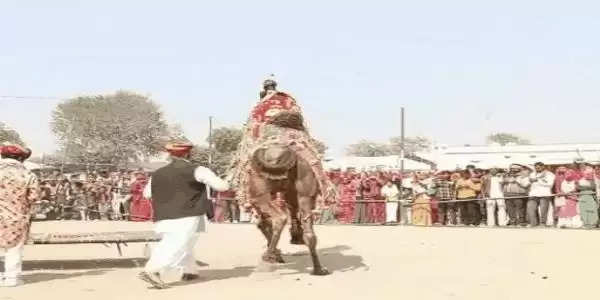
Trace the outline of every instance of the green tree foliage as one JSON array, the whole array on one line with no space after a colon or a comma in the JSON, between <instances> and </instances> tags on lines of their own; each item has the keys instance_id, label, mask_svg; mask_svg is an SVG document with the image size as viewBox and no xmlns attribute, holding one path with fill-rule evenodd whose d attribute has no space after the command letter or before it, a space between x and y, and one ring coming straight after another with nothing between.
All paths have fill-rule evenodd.
<instances>
[{"instance_id":1,"label":"green tree foliage","mask_svg":"<svg viewBox=\"0 0 600 300\"><path fill-rule=\"evenodd\" d=\"M209 156L211 152L207 146L196 146L192 151L190 160L195 163L201 165L210 167L216 174L221 175L225 174L230 164L232 159L235 152L219 152L213 149L212 152L212 163L209 164Z\"/></svg>"},{"instance_id":2,"label":"green tree foliage","mask_svg":"<svg viewBox=\"0 0 600 300\"><path fill-rule=\"evenodd\" d=\"M173 137L161 111L158 105L146 96L124 91L120 91L113 94L79 97L67 100L57 106L52 115L51 127L68 159L73 162L122 164L128 161L136 161L142 158L158 154L165 142ZM182 135L182 133L175 130L175 135Z\"/></svg>"},{"instance_id":3,"label":"green tree foliage","mask_svg":"<svg viewBox=\"0 0 600 300\"><path fill-rule=\"evenodd\" d=\"M209 137L207 141L213 145L215 151L222 153L226 153L236 151L241 141L243 134L242 130L240 129L229 127L221 127L213 130L212 134L212 138Z\"/></svg>"},{"instance_id":4,"label":"green tree foliage","mask_svg":"<svg viewBox=\"0 0 600 300\"><path fill-rule=\"evenodd\" d=\"M362 140L357 143L348 146L346 150L347 154L352 156L369 157L373 157L390 155L390 148L387 144L382 144L366 140Z\"/></svg>"},{"instance_id":5,"label":"green tree foliage","mask_svg":"<svg viewBox=\"0 0 600 300\"><path fill-rule=\"evenodd\" d=\"M421 136L416 136L414 137L405 137L404 146L406 154L414 154L414 153L426 150L430 148L432 143L428 138ZM401 137L392 137L390 140L390 152L395 155L399 155L401 151Z\"/></svg>"},{"instance_id":6,"label":"green tree foliage","mask_svg":"<svg viewBox=\"0 0 600 300\"><path fill-rule=\"evenodd\" d=\"M497 143L503 146L512 143L519 145L527 145L532 143L530 141L515 134L510 133L506 133L500 132L502 133L495 133L490 135L485 139L489 143Z\"/></svg>"},{"instance_id":7,"label":"green tree foliage","mask_svg":"<svg viewBox=\"0 0 600 300\"><path fill-rule=\"evenodd\" d=\"M346 150L346 154L353 156L372 157L392 155L399 155L401 151L401 137L392 137L388 144L382 143L378 143L366 140L362 140L357 143L350 145ZM431 141L425 137L418 136L416 137L405 137L405 154L407 155L428 149L431 145Z\"/></svg>"},{"instance_id":8,"label":"green tree foliage","mask_svg":"<svg viewBox=\"0 0 600 300\"><path fill-rule=\"evenodd\" d=\"M211 169L220 175L225 174L232 160L237 153L237 150L243 136L243 131L240 129L232 127L220 127L213 130L212 134L212 138L208 137L207 142L212 142L213 147L212 152L212 162L210 165ZM209 156L211 152L207 146L197 146L192 150L191 157L192 161L198 164L208 166L209 164ZM327 146L323 142L312 139L321 155L327 150Z\"/></svg>"},{"instance_id":9,"label":"green tree foliage","mask_svg":"<svg viewBox=\"0 0 600 300\"><path fill-rule=\"evenodd\" d=\"M207 142L212 143L213 147L211 151L208 146L195 146L191 154L191 161L201 165L208 166L217 174L221 175L225 174L238 147L241 141L243 134L241 129L230 127L221 127L213 130L212 137L207 138ZM212 153L212 163L209 164L209 157Z\"/></svg>"},{"instance_id":10,"label":"green tree foliage","mask_svg":"<svg viewBox=\"0 0 600 300\"><path fill-rule=\"evenodd\" d=\"M4 143L18 144L19 145L24 146L24 143L21 138L19 134L14 130L10 128L5 124L2 122L0 122L0 145Z\"/></svg>"},{"instance_id":11,"label":"green tree foliage","mask_svg":"<svg viewBox=\"0 0 600 300\"><path fill-rule=\"evenodd\" d=\"M313 139L313 142L317 150L321 155L325 153L328 149L328 146L323 142L319 140L315 139Z\"/></svg>"}]
</instances>

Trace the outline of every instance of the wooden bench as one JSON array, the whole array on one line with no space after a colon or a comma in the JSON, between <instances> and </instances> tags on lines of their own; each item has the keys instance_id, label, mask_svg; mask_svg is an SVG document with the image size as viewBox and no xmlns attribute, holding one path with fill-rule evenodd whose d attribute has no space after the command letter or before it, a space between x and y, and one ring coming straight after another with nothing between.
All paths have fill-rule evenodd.
<instances>
[{"instance_id":1,"label":"wooden bench","mask_svg":"<svg viewBox=\"0 0 600 300\"><path fill-rule=\"evenodd\" d=\"M157 242L161 240L161 237L153 231L127 231L125 232L106 232L84 233L31 233L27 244L32 245L68 244L102 244L106 245L111 244L115 244L120 255L122 255L121 245L127 246L128 243L144 243Z\"/></svg>"}]
</instances>

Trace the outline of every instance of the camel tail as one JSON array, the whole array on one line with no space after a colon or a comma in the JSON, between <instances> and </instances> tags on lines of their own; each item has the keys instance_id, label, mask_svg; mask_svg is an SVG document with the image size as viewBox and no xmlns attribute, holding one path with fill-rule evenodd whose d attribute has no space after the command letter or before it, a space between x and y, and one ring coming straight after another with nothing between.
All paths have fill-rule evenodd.
<instances>
[{"instance_id":1,"label":"camel tail","mask_svg":"<svg viewBox=\"0 0 600 300\"><path fill-rule=\"evenodd\" d=\"M255 151L254 156L254 160L261 169L262 171L272 175L283 175L287 173L291 168L295 166L297 159L295 153L286 147L280 146L273 147L260 149Z\"/></svg>"}]
</instances>

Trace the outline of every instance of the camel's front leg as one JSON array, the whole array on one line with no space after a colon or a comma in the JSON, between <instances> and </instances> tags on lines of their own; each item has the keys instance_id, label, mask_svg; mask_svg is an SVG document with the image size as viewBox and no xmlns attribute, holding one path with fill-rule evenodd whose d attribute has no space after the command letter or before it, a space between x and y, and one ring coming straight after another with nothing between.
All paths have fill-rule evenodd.
<instances>
[{"instance_id":1,"label":"camel's front leg","mask_svg":"<svg viewBox=\"0 0 600 300\"><path fill-rule=\"evenodd\" d=\"M317 237L314 231L313 225L312 204L312 199L309 197L299 197L299 218L302 225L303 234L304 242L308 246L312 260L313 264L313 270L312 274L315 275L322 276L330 274L328 270L321 265L320 260L317 253Z\"/></svg>"},{"instance_id":2,"label":"camel's front leg","mask_svg":"<svg viewBox=\"0 0 600 300\"><path fill-rule=\"evenodd\" d=\"M273 233L273 229L270 217L265 215L258 217L260 218L258 222L257 226L263 235L264 235L267 242L267 248L270 244L272 239Z\"/></svg>"}]
</instances>

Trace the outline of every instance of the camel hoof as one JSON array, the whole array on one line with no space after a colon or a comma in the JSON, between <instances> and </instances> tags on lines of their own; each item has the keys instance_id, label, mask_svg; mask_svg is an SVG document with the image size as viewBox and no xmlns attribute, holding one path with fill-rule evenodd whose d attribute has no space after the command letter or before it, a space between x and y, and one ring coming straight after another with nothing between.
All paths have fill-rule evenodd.
<instances>
[{"instance_id":1,"label":"camel hoof","mask_svg":"<svg viewBox=\"0 0 600 300\"><path fill-rule=\"evenodd\" d=\"M325 268L320 268L322 269L317 269L312 272L312 275L317 276L326 276L332 274Z\"/></svg>"},{"instance_id":2,"label":"camel hoof","mask_svg":"<svg viewBox=\"0 0 600 300\"><path fill-rule=\"evenodd\" d=\"M282 256L278 255L276 258L276 263L280 264L284 264L286 263Z\"/></svg>"},{"instance_id":3,"label":"camel hoof","mask_svg":"<svg viewBox=\"0 0 600 300\"><path fill-rule=\"evenodd\" d=\"M262 256L262 259L264 262L273 264L278 263L278 255L276 255L271 253L267 253Z\"/></svg>"}]
</instances>

